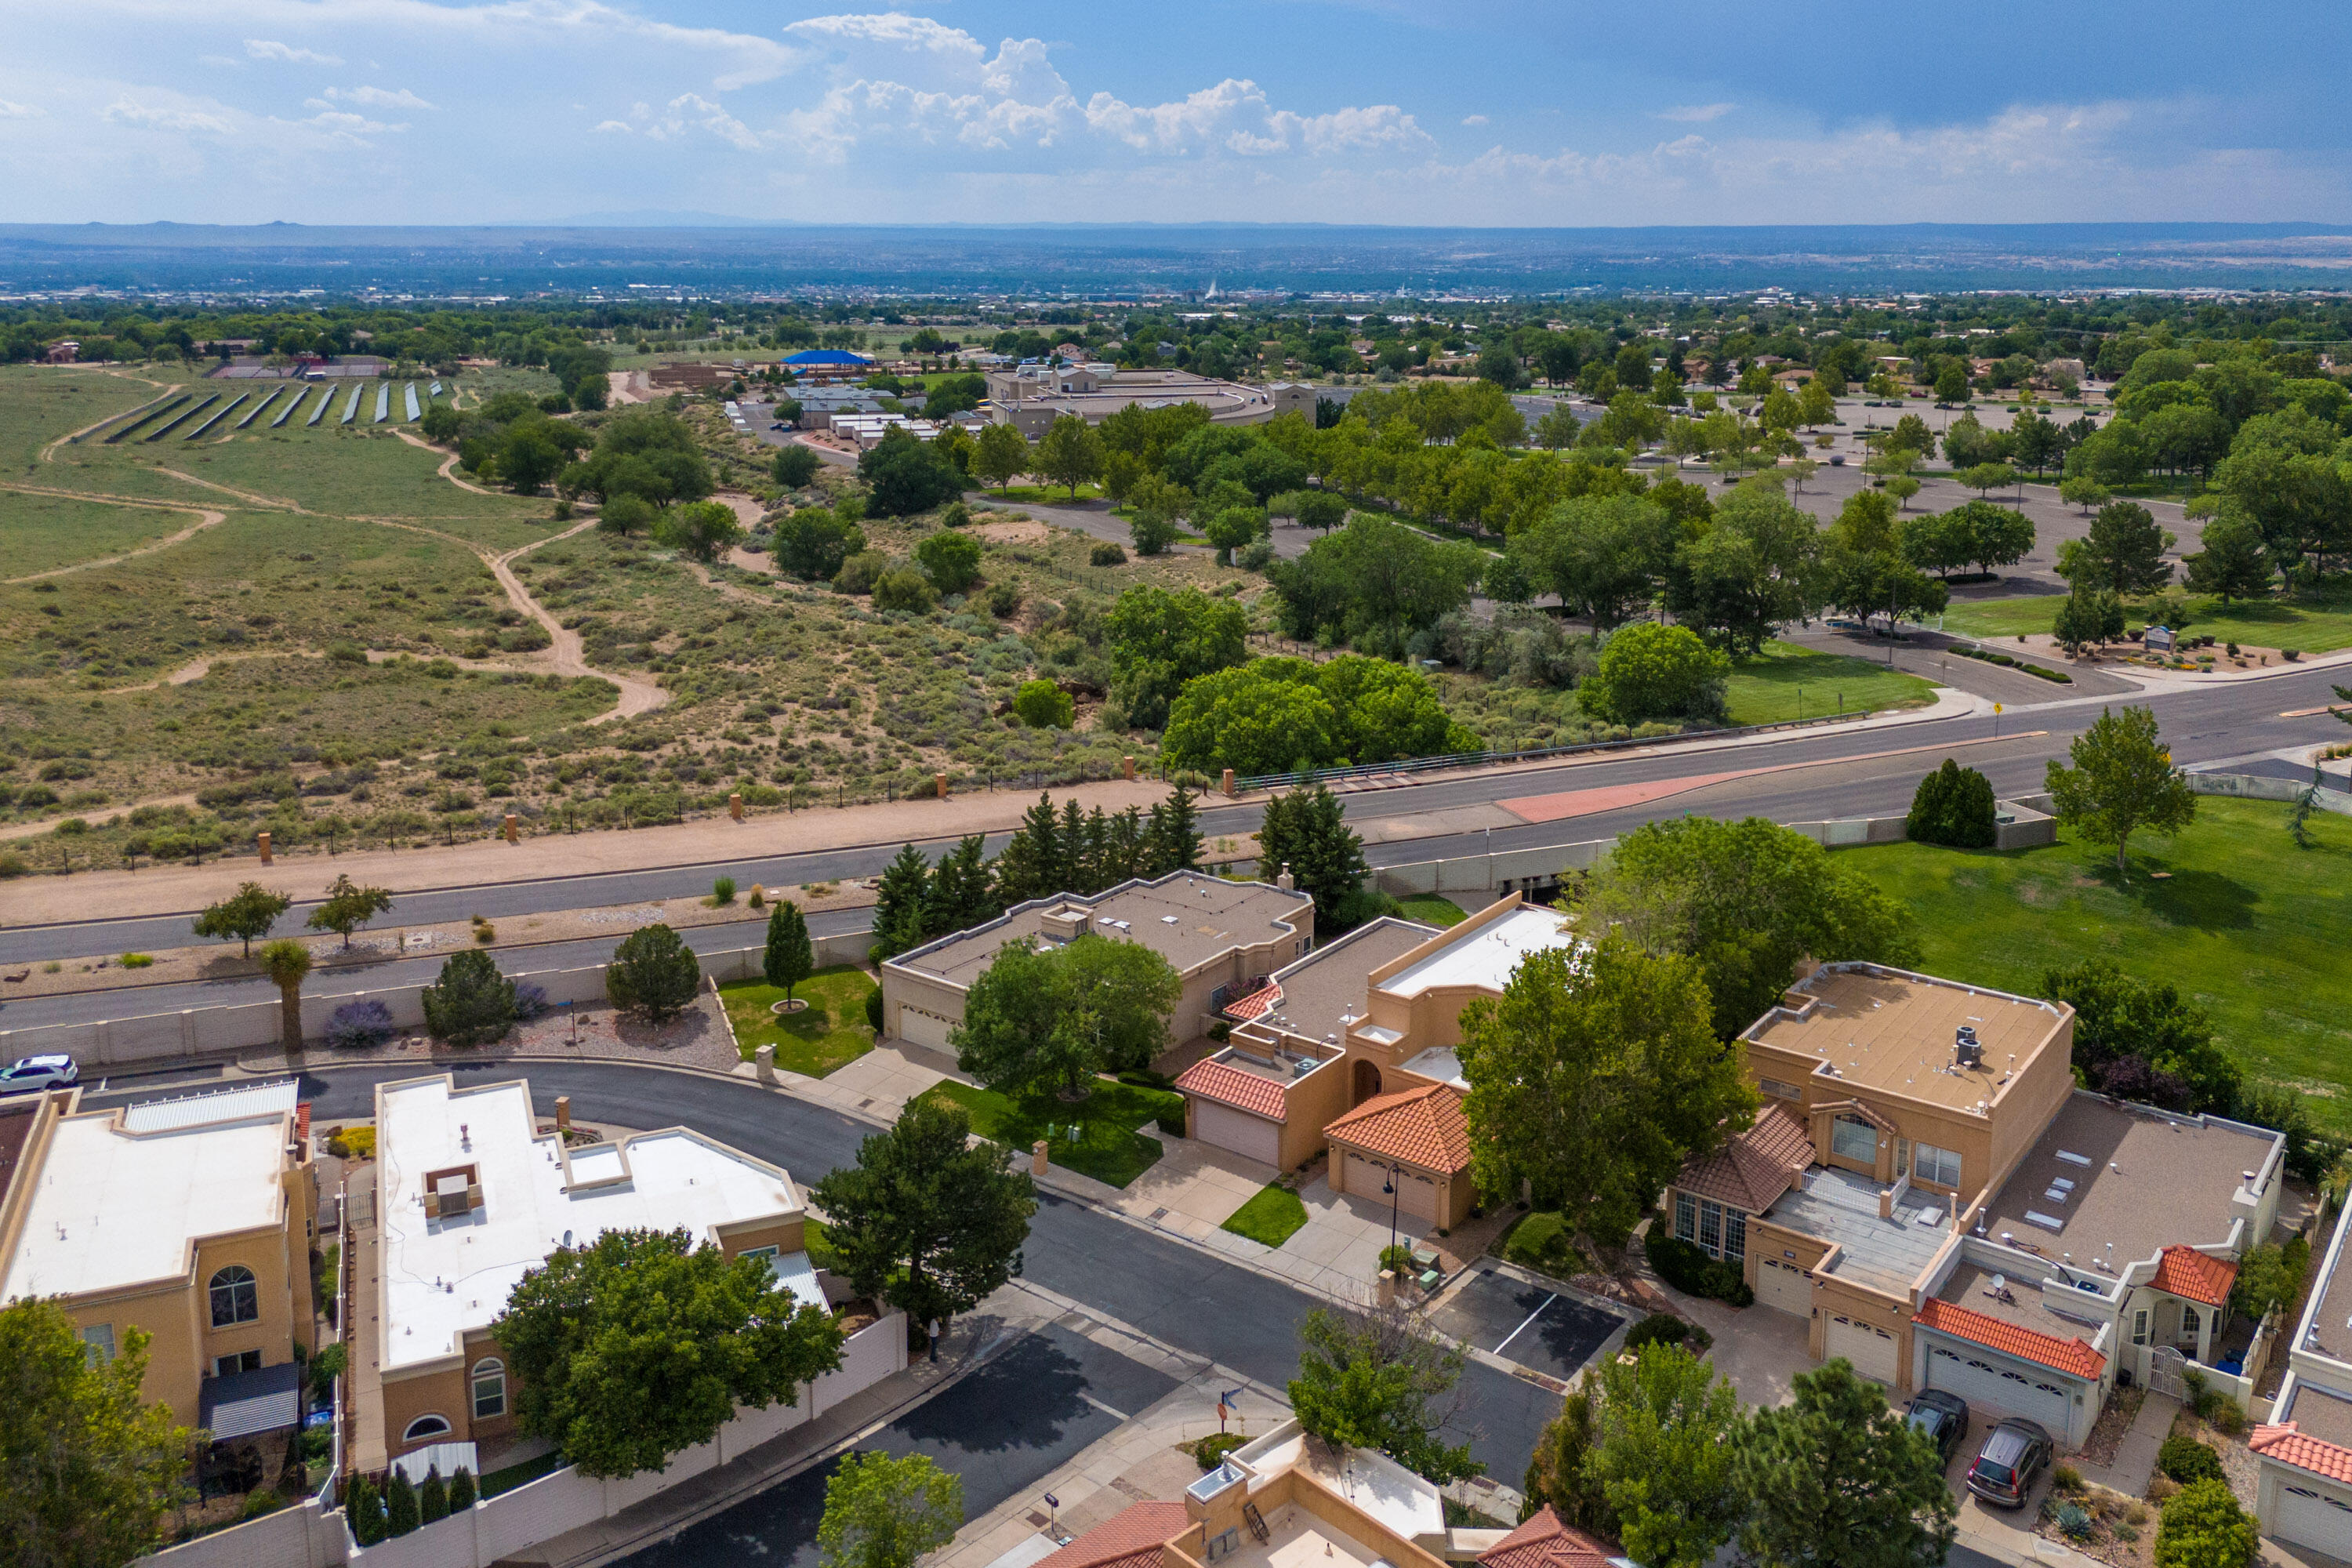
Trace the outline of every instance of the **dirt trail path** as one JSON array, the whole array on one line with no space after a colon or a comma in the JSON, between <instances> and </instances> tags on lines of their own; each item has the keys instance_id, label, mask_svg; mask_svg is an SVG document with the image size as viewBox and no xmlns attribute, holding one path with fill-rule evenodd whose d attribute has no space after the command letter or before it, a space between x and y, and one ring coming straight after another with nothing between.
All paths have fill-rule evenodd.
<instances>
[{"instance_id":1,"label":"dirt trail path","mask_svg":"<svg viewBox=\"0 0 2352 1568\"><path fill-rule=\"evenodd\" d=\"M499 493L456 478L454 471L458 460L457 453L449 453L440 464L436 471L439 476L462 490L483 496L494 496ZM424 450L432 451L436 450L432 444L406 429L395 429L394 434L404 442Z\"/></svg>"},{"instance_id":2,"label":"dirt trail path","mask_svg":"<svg viewBox=\"0 0 2352 1568\"><path fill-rule=\"evenodd\" d=\"M591 725L656 710L670 701L670 693L652 681L594 668L585 662L583 640L575 631L563 627L551 612L538 603L510 568L510 562L542 546L567 539L594 526L597 520L589 517L564 531L499 554L481 554L516 609L532 617L551 637L551 660L557 674L600 679L616 686L621 697L615 707L588 721Z\"/></svg>"},{"instance_id":3,"label":"dirt trail path","mask_svg":"<svg viewBox=\"0 0 2352 1568\"><path fill-rule=\"evenodd\" d=\"M155 396L131 409L110 415L80 428L53 439L39 448L39 459L44 462L54 461L56 450L62 446L75 441L118 419L127 418L149 409L181 390L184 384L163 384L125 372L109 371L104 373L161 388Z\"/></svg>"},{"instance_id":4,"label":"dirt trail path","mask_svg":"<svg viewBox=\"0 0 2352 1568\"><path fill-rule=\"evenodd\" d=\"M162 540L116 555L69 564L38 573L0 580L0 584L15 584L39 581L117 563L170 548L226 520L226 512L206 508L156 502L113 501L110 504L139 506L147 509L197 515L199 521ZM0 484L0 489L25 490L33 493L56 493L34 490L29 487Z\"/></svg>"}]
</instances>

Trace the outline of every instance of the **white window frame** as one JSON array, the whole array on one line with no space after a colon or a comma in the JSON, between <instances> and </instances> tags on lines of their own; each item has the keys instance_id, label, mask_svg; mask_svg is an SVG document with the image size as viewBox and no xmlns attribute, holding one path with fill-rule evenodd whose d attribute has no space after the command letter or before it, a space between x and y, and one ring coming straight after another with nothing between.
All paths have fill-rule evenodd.
<instances>
[{"instance_id":1,"label":"white window frame","mask_svg":"<svg viewBox=\"0 0 2352 1568\"><path fill-rule=\"evenodd\" d=\"M1723 1206L1713 1200L1702 1200L1699 1207L1698 1236L1697 1245L1711 1257L1719 1257L1721 1252Z\"/></svg>"},{"instance_id":2,"label":"white window frame","mask_svg":"<svg viewBox=\"0 0 2352 1568\"><path fill-rule=\"evenodd\" d=\"M1833 1118L1832 1125L1832 1153L1838 1157L1875 1166L1881 1136L1878 1129L1862 1118L1843 1114ZM1861 1152L1847 1144L1864 1137L1869 1141L1867 1153Z\"/></svg>"},{"instance_id":3,"label":"white window frame","mask_svg":"<svg viewBox=\"0 0 2352 1568\"><path fill-rule=\"evenodd\" d=\"M216 1331L258 1321L258 1280L253 1270L241 1263L230 1263L215 1271L207 1283L210 1327ZM229 1316L223 1317L223 1300L226 1300Z\"/></svg>"},{"instance_id":4,"label":"white window frame","mask_svg":"<svg viewBox=\"0 0 2352 1568\"><path fill-rule=\"evenodd\" d=\"M1913 1178L1915 1182L1938 1185L1958 1191L1964 1166L1958 1152L1920 1142L1913 1147Z\"/></svg>"},{"instance_id":5,"label":"white window frame","mask_svg":"<svg viewBox=\"0 0 2352 1568\"><path fill-rule=\"evenodd\" d=\"M2200 1335L2202 1326L2201 1310L2196 1305L2184 1301L2182 1306L2180 1336L2185 1340L2195 1340Z\"/></svg>"},{"instance_id":6,"label":"white window frame","mask_svg":"<svg viewBox=\"0 0 2352 1568\"><path fill-rule=\"evenodd\" d=\"M2131 1342L2135 1346L2145 1345L2148 1342L2149 1311L2143 1308L2135 1310Z\"/></svg>"},{"instance_id":7,"label":"white window frame","mask_svg":"<svg viewBox=\"0 0 2352 1568\"><path fill-rule=\"evenodd\" d=\"M425 1414L414 1418L404 1432L402 1442L415 1442L449 1436L454 1431L446 1418L436 1414Z\"/></svg>"},{"instance_id":8,"label":"white window frame","mask_svg":"<svg viewBox=\"0 0 2352 1568\"><path fill-rule=\"evenodd\" d=\"M507 1414L507 1373L501 1358L487 1357L474 1364L469 1379L469 1399L473 1421L482 1421L501 1418ZM494 1389L488 1398L493 1407L485 1409L485 1386Z\"/></svg>"}]
</instances>

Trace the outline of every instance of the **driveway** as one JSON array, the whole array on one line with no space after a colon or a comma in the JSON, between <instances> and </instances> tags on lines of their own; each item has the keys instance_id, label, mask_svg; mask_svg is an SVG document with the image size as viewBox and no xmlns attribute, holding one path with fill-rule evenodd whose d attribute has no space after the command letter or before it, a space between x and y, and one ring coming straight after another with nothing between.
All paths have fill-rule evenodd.
<instances>
[{"instance_id":1,"label":"driveway","mask_svg":"<svg viewBox=\"0 0 2352 1568\"><path fill-rule=\"evenodd\" d=\"M919 1453L963 1479L965 1519L978 1518L1046 1476L1176 1388L1176 1380L1057 1325L1019 1339L985 1364L856 1446L898 1457ZM753 1559L782 1568L814 1568L821 1557L814 1542L826 1485L838 1462L828 1460L622 1562L651 1568L729 1568Z\"/></svg>"},{"instance_id":2,"label":"driveway","mask_svg":"<svg viewBox=\"0 0 2352 1568\"><path fill-rule=\"evenodd\" d=\"M1319 1176L1298 1193L1308 1220L1276 1249L1219 1229L1201 1238L1218 1250L1246 1258L1251 1267L1279 1275L1310 1289L1357 1302L1370 1302L1378 1275L1380 1253L1394 1240L1410 1247L1431 1228L1412 1216L1401 1216L1392 1233L1391 1206L1350 1194L1332 1193L1326 1176Z\"/></svg>"},{"instance_id":3,"label":"driveway","mask_svg":"<svg viewBox=\"0 0 2352 1568\"><path fill-rule=\"evenodd\" d=\"M1465 1341L1480 1350L1565 1383L1572 1382L1591 1358L1626 1323L1618 1314L1568 1295L1487 1258L1473 1268L1469 1278L1444 1297L1428 1315L1431 1323L1450 1338Z\"/></svg>"}]
</instances>

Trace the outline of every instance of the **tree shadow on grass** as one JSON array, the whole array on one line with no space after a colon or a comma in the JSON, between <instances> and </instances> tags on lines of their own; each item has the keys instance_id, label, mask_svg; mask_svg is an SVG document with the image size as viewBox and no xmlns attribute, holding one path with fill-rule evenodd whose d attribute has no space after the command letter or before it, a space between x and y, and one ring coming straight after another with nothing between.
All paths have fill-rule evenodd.
<instances>
[{"instance_id":1,"label":"tree shadow on grass","mask_svg":"<svg viewBox=\"0 0 2352 1568\"><path fill-rule=\"evenodd\" d=\"M2174 868L2160 857L2134 855L2128 882L2121 881L2112 859L2091 873L2101 885L2166 924L2208 931L2251 929L2263 898L2257 889L2216 871L2200 868Z\"/></svg>"}]
</instances>

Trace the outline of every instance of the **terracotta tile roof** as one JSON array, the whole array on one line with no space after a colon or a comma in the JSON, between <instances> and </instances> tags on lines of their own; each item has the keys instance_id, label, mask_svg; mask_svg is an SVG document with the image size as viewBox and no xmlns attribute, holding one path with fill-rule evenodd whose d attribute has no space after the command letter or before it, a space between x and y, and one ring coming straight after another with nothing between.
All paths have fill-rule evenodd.
<instances>
[{"instance_id":1,"label":"terracotta tile roof","mask_svg":"<svg viewBox=\"0 0 2352 1568\"><path fill-rule=\"evenodd\" d=\"M1286 1116L1283 1085L1209 1058L1194 1064L1175 1080L1175 1089L1280 1121Z\"/></svg>"},{"instance_id":2,"label":"terracotta tile roof","mask_svg":"<svg viewBox=\"0 0 2352 1568\"><path fill-rule=\"evenodd\" d=\"M1186 1531L1189 1521L1183 1502L1147 1501L1135 1504L1041 1560L1035 1568L1152 1568L1159 1563L1164 1543Z\"/></svg>"},{"instance_id":3,"label":"terracotta tile roof","mask_svg":"<svg viewBox=\"0 0 2352 1568\"><path fill-rule=\"evenodd\" d=\"M1915 1323L2078 1377L2093 1380L2100 1375L2106 1359L2081 1340L2051 1335L2004 1321L1943 1300L1931 1299L1914 1319Z\"/></svg>"},{"instance_id":4,"label":"terracotta tile roof","mask_svg":"<svg viewBox=\"0 0 2352 1568\"><path fill-rule=\"evenodd\" d=\"M2163 1248L2151 1283L2154 1288L2195 1301L2217 1307L2226 1304L2238 1271L2236 1263L2205 1255L2187 1246L2176 1245Z\"/></svg>"},{"instance_id":5,"label":"terracotta tile roof","mask_svg":"<svg viewBox=\"0 0 2352 1568\"><path fill-rule=\"evenodd\" d=\"M1752 1125L1714 1153L1690 1162L1676 1177L1676 1187L1760 1215L1790 1188L1796 1174L1812 1163L1816 1152L1808 1128L1778 1105L1765 1107Z\"/></svg>"},{"instance_id":6,"label":"terracotta tile roof","mask_svg":"<svg viewBox=\"0 0 2352 1568\"><path fill-rule=\"evenodd\" d=\"M1282 1000L1282 988L1277 984L1270 984L1257 991L1227 1002L1223 1009L1225 1016L1236 1021L1249 1021L1259 1017Z\"/></svg>"},{"instance_id":7,"label":"terracotta tile roof","mask_svg":"<svg viewBox=\"0 0 2352 1568\"><path fill-rule=\"evenodd\" d=\"M1564 1524L1549 1504L1475 1560L1482 1568L1605 1568L1613 1553L1597 1538Z\"/></svg>"},{"instance_id":8,"label":"terracotta tile roof","mask_svg":"<svg viewBox=\"0 0 2352 1568\"><path fill-rule=\"evenodd\" d=\"M2299 1468L2339 1482L2352 1484L2352 1451L2302 1433L2294 1421L2256 1426L2247 1439L2248 1447L2257 1455Z\"/></svg>"},{"instance_id":9,"label":"terracotta tile roof","mask_svg":"<svg viewBox=\"0 0 2352 1568\"><path fill-rule=\"evenodd\" d=\"M1325 1134L1371 1154L1400 1161L1425 1169L1451 1173L1466 1169L1470 1162L1470 1142L1459 1092L1447 1085L1433 1085L1375 1097L1325 1126Z\"/></svg>"}]
</instances>

